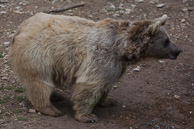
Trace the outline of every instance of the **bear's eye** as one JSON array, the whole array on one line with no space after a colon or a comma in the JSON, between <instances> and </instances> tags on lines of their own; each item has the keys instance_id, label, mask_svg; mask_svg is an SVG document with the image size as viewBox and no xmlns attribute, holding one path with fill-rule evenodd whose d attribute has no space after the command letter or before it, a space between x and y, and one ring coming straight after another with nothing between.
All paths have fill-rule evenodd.
<instances>
[{"instance_id":1,"label":"bear's eye","mask_svg":"<svg viewBox=\"0 0 194 129\"><path fill-rule=\"evenodd\" d=\"M164 43L165 48L166 47L166 45L167 47L170 42L169 38L168 40L167 38Z\"/></svg>"}]
</instances>

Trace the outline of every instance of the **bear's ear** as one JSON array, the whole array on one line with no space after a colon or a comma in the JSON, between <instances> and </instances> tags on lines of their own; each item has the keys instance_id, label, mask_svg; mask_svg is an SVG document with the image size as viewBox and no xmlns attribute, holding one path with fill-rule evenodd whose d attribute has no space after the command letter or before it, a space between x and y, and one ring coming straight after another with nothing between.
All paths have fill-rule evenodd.
<instances>
[{"instance_id":1,"label":"bear's ear","mask_svg":"<svg viewBox=\"0 0 194 129\"><path fill-rule=\"evenodd\" d=\"M166 22L168 18L168 16L167 15L163 15L162 17L157 18L150 22L152 23L149 25L146 33L148 34L152 34L152 35L157 33L160 29L160 27L164 25Z\"/></svg>"}]
</instances>

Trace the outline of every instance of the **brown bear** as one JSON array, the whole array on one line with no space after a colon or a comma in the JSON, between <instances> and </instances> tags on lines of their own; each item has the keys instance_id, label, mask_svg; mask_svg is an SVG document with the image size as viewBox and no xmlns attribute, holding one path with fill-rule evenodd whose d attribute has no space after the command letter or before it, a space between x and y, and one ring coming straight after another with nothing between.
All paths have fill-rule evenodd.
<instances>
[{"instance_id":1,"label":"brown bear","mask_svg":"<svg viewBox=\"0 0 194 129\"><path fill-rule=\"evenodd\" d=\"M72 96L73 108L75 111L75 119L82 122L97 122L97 117L91 113L96 104L107 106L112 104L111 100L107 99L108 92L110 88L122 75L129 64L136 62L141 58L151 57L158 58L165 58L176 59L181 51L181 49L172 42L163 26L167 19L167 15L163 15L163 16L153 20L146 20L136 21L107 19L96 22L75 16L53 15L42 13L38 13L23 22L13 40L9 53L9 60L13 69L20 79L23 85L26 89L26 93L29 100L36 110L44 114L52 116L57 116L62 113L52 105L50 101L51 95L56 87L59 88L65 87L74 89Z\"/></svg>"}]
</instances>

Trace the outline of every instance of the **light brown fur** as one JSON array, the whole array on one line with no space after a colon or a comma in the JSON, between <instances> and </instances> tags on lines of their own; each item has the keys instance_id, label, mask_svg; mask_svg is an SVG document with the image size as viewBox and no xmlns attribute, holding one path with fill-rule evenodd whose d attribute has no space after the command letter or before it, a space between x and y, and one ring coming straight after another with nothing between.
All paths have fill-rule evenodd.
<instances>
[{"instance_id":1,"label":"light brown fur","mask_svg":"<svg viewBox=\"0 0 194 129\"><path fill-rule=\"evenodd\" d=\"M82 122L92 122L97 121L97 117L91 113L96 104L100 101L102 105L111 104L110 101L106 103L106 99L109 88L120 78L125 70L128 63L138 60L140 57L144 57L149 47L149 35L146 33L149 26L155 23L151 21L141 21L137 22L121 21L110 19L108 19L97 22L92 21L77 17L64 16L60 15L52 15L41 13L39 13L34 16L24 21L21 25L18 32L14 38L9 54L9 59L14 71L16 72L25 88L26 88L27 96L34 108L42 113L53 116L57 116L61 112L52 105L50 101L50 97L55 87L63 88L62 87L68 88L75 87L72 97L73 107L75 111L75 118Z\"/></svg>"}]
</instances>

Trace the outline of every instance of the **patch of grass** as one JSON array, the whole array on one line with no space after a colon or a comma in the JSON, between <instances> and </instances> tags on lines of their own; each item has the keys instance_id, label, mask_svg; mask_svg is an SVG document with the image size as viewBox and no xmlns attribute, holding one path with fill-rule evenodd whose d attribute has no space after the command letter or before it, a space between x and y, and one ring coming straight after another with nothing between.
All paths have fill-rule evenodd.
<instances>
[{"instance_id":1,"label":"patch of grass","mask_svg":"<svg viewBox=\"0 0 194 129\"><path fill-rule=\"evenodd\" d=\"M21 96L18 96L17 99L19 102L25 101L26 100L25 97Z\"/></svg>"},{"instance_id":2,"label":"patch of grass","mask_svg":"<svg viewBox=\"0 0 194 129\"><path fill-rule=\"evenodd\" d=\"M15 88L15 92L19 93L23 93L24 92L24 88L20 87L16 89Z\"/></svg>"},{"instance_id":3,"label":"patch of grass","mask_svg":"<svg viewBox=\"0 0 194 129\"><path fill-rule=\"evenodd\" d=\"M4 57L3 52L0 52L0 58L3 58Z\"/></svg>"},{"instance_id":4,"label":"patch of grass","mask_svg":"<svg viewBox=\"0 0 194 129\"><path fill-rule=\"evenodd\" d=\"M3 104L7 102L10 98L8 97L4 97L6 98L0 99L0 104Z\"/></svg>"},{"instance_id":5,"label":"patch of grass","mask_svg":"<svg viewBox=\"0 0 194 129\"><path fill-rule=\"evenodd\" d=\"M20 121L27 121L29 120L25 117L19 116L16 118Z\"/></svg>"},{"instance_id":6,"label":"patch of grass","mask_svg":"<svg viewBox=\"0 0 194 129\"><path fill-rule=\"evenodd\" d=\"M23 112L20 110L14 110L13 113L15 114L19 114Z\"/></svg>"},{"instance_id":7,"label":"patch of grass","mask_svg":"<svg viewBox=\"0 0 194 129\"><path fill-rule=\"evenodd\" d=\"M4 89L4 87L0 86L0 91Z\"/></svg>"},{"instance_id":8,"label":"patch of grass","mask_svg":"<svg viewBox=\"0 0 194 129\"><path fill-rule=\"evenodd\" d=\"M11 90L14 88L12 87L7 87L4 89Z\"/></svg>"}]
</instances>

